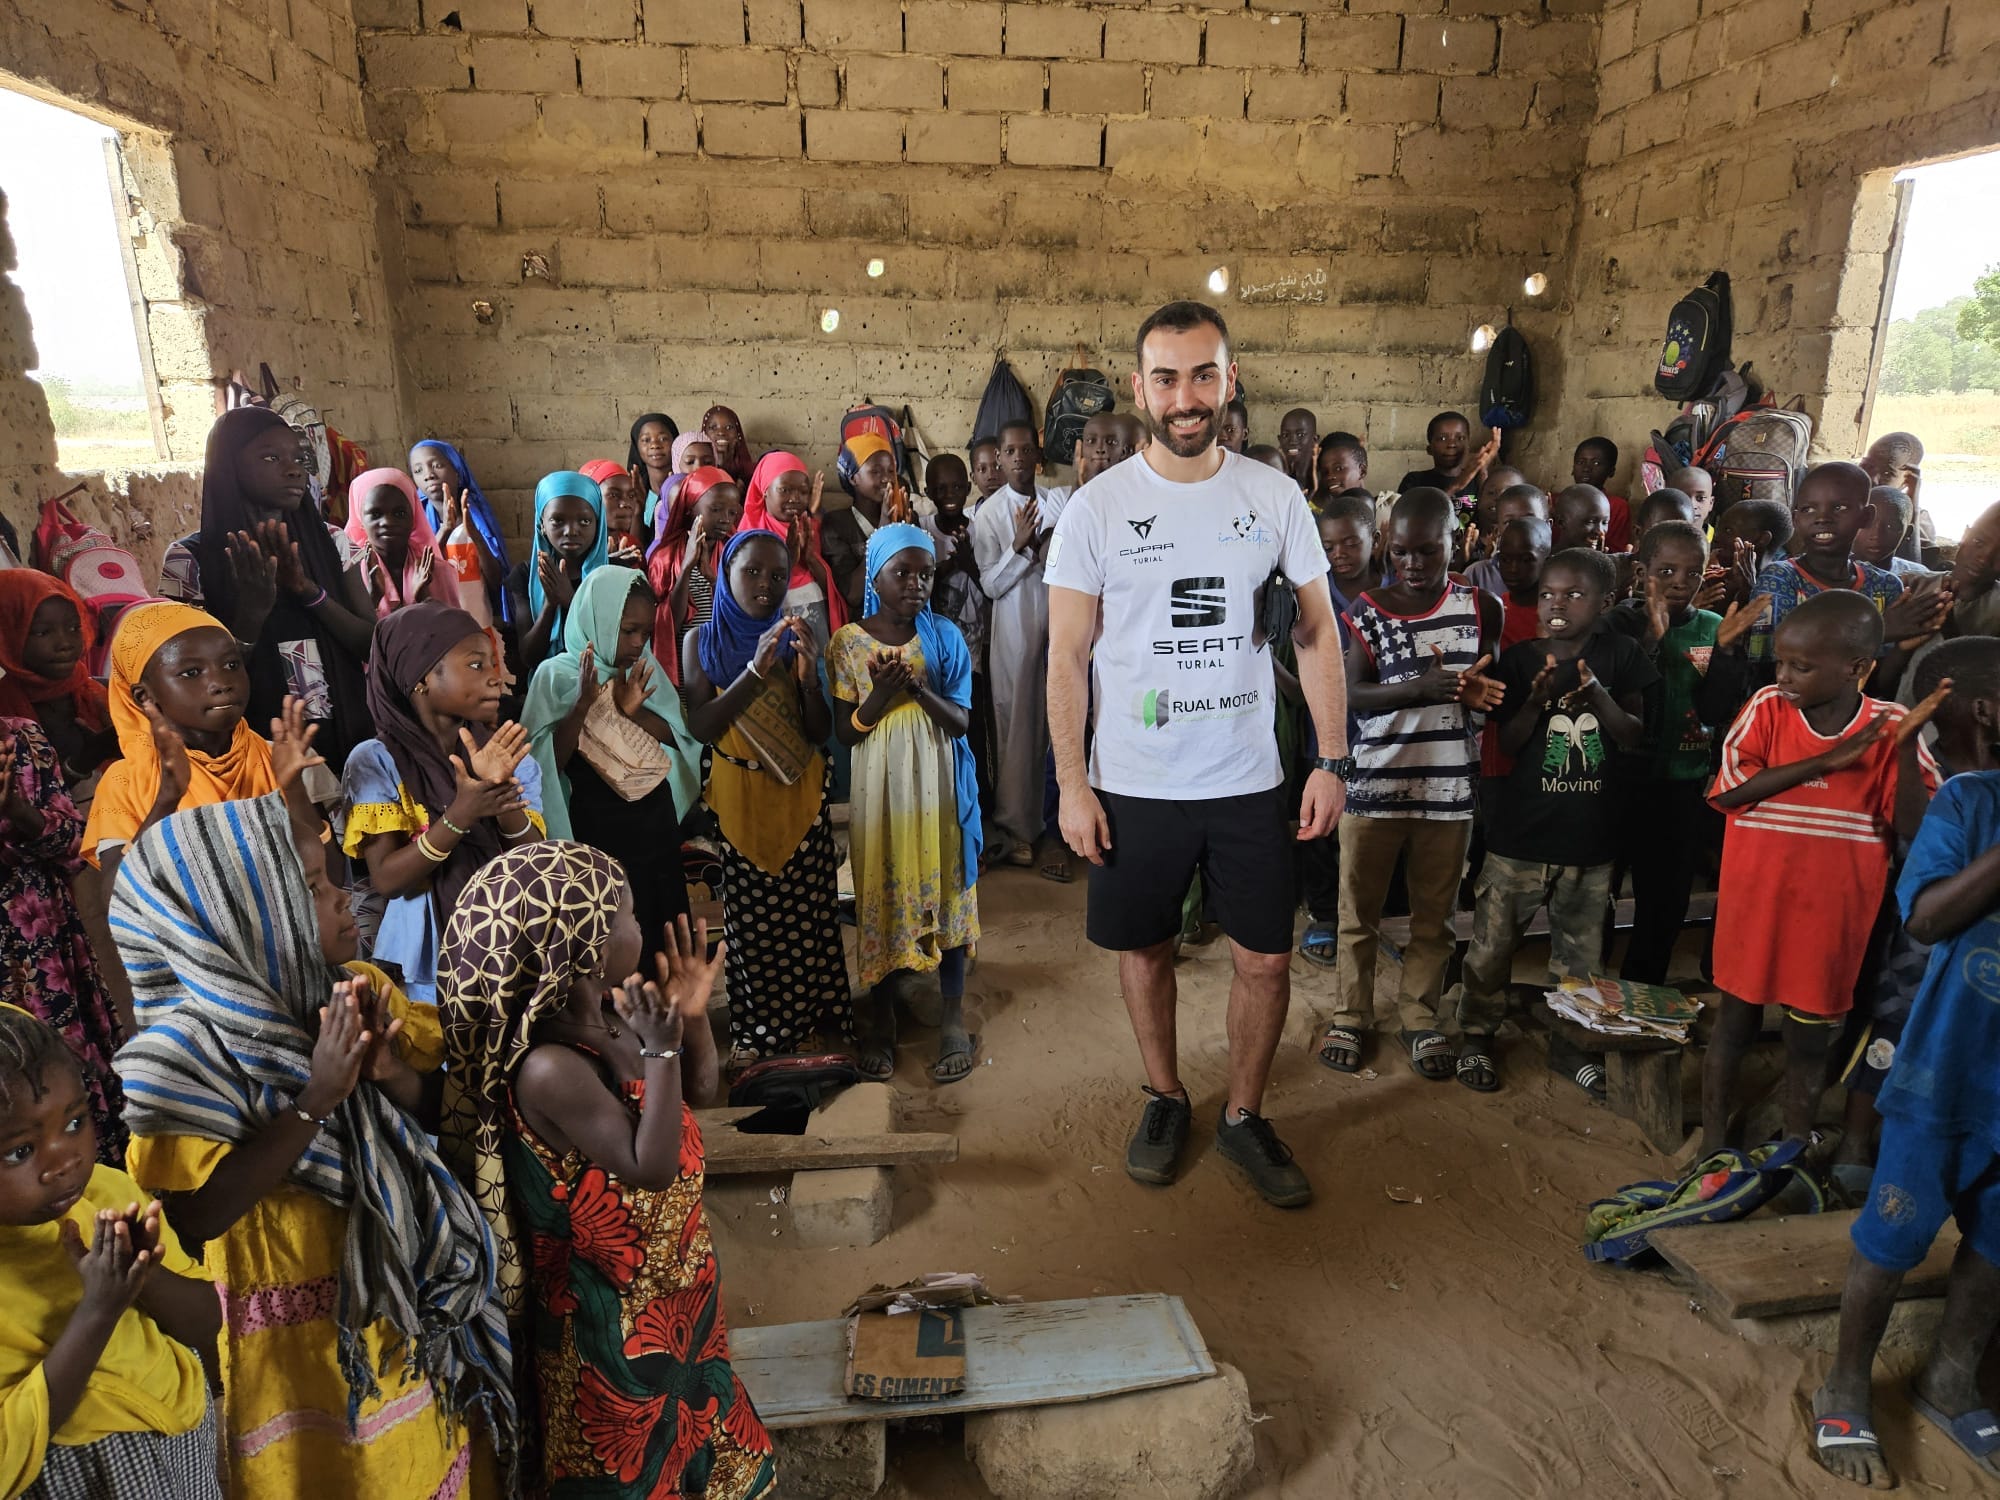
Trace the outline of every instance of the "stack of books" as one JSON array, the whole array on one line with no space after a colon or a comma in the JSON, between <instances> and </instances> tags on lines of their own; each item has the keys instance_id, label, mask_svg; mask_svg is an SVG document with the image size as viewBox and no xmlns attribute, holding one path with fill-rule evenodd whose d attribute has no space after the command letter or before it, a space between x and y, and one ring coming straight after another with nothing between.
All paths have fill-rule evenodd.
<instances>
[{"instance_id":1,"label":"stack of books","mask_svg":"<svg viewBox=\"0 0 2000 1500\"><path fill-rule=\"evenodd\" d=\"M1551 1011L1587 1029L1609 1035L1649 1036L1685 1043L1702 1004L1676 989L1593 975L1590 979L1565 978L1557 989L1545 993Z\"/></svg>"}]
</instances>

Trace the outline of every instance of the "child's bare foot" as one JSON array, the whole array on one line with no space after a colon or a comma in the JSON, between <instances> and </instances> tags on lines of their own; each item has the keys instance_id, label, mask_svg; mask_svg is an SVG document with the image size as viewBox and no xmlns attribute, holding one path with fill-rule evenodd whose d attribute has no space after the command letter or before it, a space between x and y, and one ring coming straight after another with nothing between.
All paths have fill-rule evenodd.
<instances>
[{"instance_id":1,"label":"child's bare foot","mask_svg":"<svg viewBox=\"0 0 2000 1500\"><path fill-rule=\"evenodd\" d=\"M1871 1391L1835 1391L1829 1382L1813 1394L1810 1437L1816 1462L1838 1477L1872 1489L1893 1489L1898 1481L1883 1453L1873 1429L1870 1409Z\"/></svg>"}]
</instances>

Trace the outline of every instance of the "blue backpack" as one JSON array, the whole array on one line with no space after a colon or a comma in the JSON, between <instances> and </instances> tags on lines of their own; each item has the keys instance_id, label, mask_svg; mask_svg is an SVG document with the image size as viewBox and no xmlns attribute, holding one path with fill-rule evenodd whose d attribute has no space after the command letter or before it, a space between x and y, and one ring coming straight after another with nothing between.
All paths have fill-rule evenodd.
<instances>
[{"instance_id":1,"label":"blue backpack","mask_svg":"<svg viewBox=\"0 0 2000 1500\"><path fill-rule=\"evenodd\" d=\"M1585 1254L1593 1262L1633 1263L1652 1253L1649 1238L1653 1231L1693 1224L1717 1224L1745 1218L1772 1200L1796 1178L1808 1184L1814 1214L1825 1209L1824 1193L1814 1176L1797 1162L1805 1147L1804 1141L1771 1142L1747 1152L1728 1147L1700 1162L1678 1181L1656 1180L1637 1182L1591 1204L1587 1212Z\"/></svg>"}]
</instances>

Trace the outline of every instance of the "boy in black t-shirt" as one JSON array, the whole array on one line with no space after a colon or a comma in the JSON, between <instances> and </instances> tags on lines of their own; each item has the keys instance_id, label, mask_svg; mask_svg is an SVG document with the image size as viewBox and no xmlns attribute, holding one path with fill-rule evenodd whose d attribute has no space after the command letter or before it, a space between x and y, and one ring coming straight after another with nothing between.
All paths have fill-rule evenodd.
<instances>
[{"instance_id":1,"label":"boy in black t-shirt","mask_svg":"<svg viewBox=\"0 0 2000 1500\"><path fill-rule=\"evenodd\" d=\"M1470 423L1462 413L1447 410L1431 418L1426 431L1426 450L1432 462L1431 470L1406 472L1397 488L1403 494L1417 488L1439 488L1462 507L1464 502L1477 495L1482 478L1498 454L1501 432L1492 430L1485 445L1473 449Z\"/></svg>"},{"instance_id":2,"label":"boy in black t-shirt","mask_svg":"<svg viewBox=\"0 0 2000 1500\"><path fill-rule=\"evenodd\" d=\"M1459 1081L1480 1092L1499 1087L1493 1035L1506 1017L1506 995L1515 950L1538 908L1549 907L1554 975L1588 977L1599 967L1618 820L1610 766L1612 746L1631 751L1643 735L1643 697L1659 675L1635 641L1598 628L1615 589L1615 566L1602 552L1573 548L1552 555L1541 569L1537 605L1544 638L1521 642L1501 654L1495 671L1507 694L1495 715L1501 751L1513 758L1512 767L1484 797L1487 856L1476 883L1476 912L1456 1010L1463 1039L1456 1069Z\"/></svg>"}]
</instances>

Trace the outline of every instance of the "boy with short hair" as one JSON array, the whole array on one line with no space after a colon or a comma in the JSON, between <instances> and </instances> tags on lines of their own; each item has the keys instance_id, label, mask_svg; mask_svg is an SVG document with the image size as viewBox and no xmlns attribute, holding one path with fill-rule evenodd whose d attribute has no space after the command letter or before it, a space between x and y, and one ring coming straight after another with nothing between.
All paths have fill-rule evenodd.
<instances>
[{"instance_id":1,"label":"boy with short hair","mask_svg":"<svg viewBox=\"0 0 2000 1500\"><path fill-rule=\"evenodd\" d=\"M1701 852L1712 843L1714 814L1705 798L1711 767L1712 735L1697 706L1723 617L1696 604L1705 581L1706 545L1697 525L1677 518L1653 525L1642 534L1637 555L1639 594L1610 613L1608 627L1635 641L1652 661L1661 681L1642 739L1621 768L1620 864L1630 874L1636 914L1619 974L1624 978L1650 984L1666 984L1673 951L1685 920Z\"/></svg>"},{"instance_id":2,"label":"boy with short hair","mask_svg":"<svg viewBox=\"0 0 2000 1500\"><path fill-rule=\"evenodd\" d=\"M1575 484L1561 491L1552 502L1551 512L1557 550L1579 548L1603 552L1610 551L1608 536L1613 514L1609 499L1600 489L1588 484Z\"/></svg>"},{"instance_id":3,"label":"boy with short hair","mask_svg":"<svg viewBox=\"0 0 2000 1500\"><path fill-rule=\"evenodd\" d=\"M1497 704L1504 689L1486 673L1501 624L1498 602L1448 574L1455 507L1441 489L1421 487L1402 494L1392 510L1387 558L1399 581L1364 593L1351 613L1347 664L1349 703L1360 723L1341 834L1337 1010L1321 1037L1319 1060L1339 1072L1360 1071L1364 1036L1373 1026L1378 923L1398 856L1404 857L1411 918L1398 993L1399 1036L1418 1074L1439 1081L1452 1076L1451 1043L1436 1026L1444 970L1455 946L1451 922L1470 835L1478 754L1474 716Z\"/></svg>"},{"instance_id":4,"label":"boy with short hair","mask_svg":"<svg viewBox=\"0 0 2000 1500\"><path fill-rule=\"evenodd\" d=\"M1637 533L1641 540L1652 527L1666 521L1678 521L1693 525L1696 520L1696 510L1692 497L1672 487L1664 487L1647 496L1640 506L1637 523Z\"/></svg>"},{"instance_id":5,"label":"boy with short hair","mask_svg":"<svg viewBox=\"0 0 2000 1500\"><path fill-rule=\"evenodd\" d=\"M1477 878L1475 917L1455 1012L1462 1038L1456 1069L1459 1082L1481 1093L1499 1088L1495 1034L1507 1017L1507 991L1516 950L1537 910L1549 908L1552 979L1591 976L1600 964L1616 840L1612 747L1629 751L1643 736L1643 696L1658 680L1658 672L1631 638L1597 628L1611 601L1617 573L1603 553L1573 549L1552 554L1543 566L1536 591L1541 638L1518 643L1501 655L1495 672L1507 695L1497 713L1499 750L1513 761L1505 777L1481 791L1487 853Z\"/></svg>"},{"instance_id":6,"label":"boy with short hair","mask_svg":"<svg viewBox=\"0 0 2000 1500\"><path fill-rule=\"evenodd\" d=\"M1310 495L1315 487L1315 466L1318 444L1316 415L1304 408L1294 408L1286 413L1281 421L1277 445L1283 456L1283 467L1305 494Z\"/></svg>"},{"instance_id":7,"label":"boy with short hair","mask_svg":"<svg viewBox=\"0 0 2000 1500\"><path fill-rule=\"evenodd\" d=\"M1479 485L1472 519L1479 529L1482 555L1490 555L1491 541L1496 537L1499 524L1497 509L1499 498L1509 489L1530 483L1523 472L1512 466L1495 463L1489 467Z\"/></svg>"},{"instance_id":8,"label":"boy with short hair","mask_svg":"<svg viewBox=\"0 0 2000 1500\"><path fill-rule=\"evenodd\" d=\"M1587 438L1577 446L1573 456L1572 479L1576 485L1593 487L1603 492L1610 506L1611 516L1604 550L1613 553L1626 552L1632 545L1632 511L1626 500L1611 493L1609 487L1616 473L1619 461L1619 449L1610 438L1599 435Z\"/></svg>"},{"instance_id":9,"label":"boy with short hair","mask_svg":"<svg viewBox=\"0 0 2000 1500\"><path fill-rule=\"evenodd\" d=\"M1493 543L1488 555L1472 563L1465 571L1466 580L1507 603L1509 587L1498 564L1498 544L1500 535L1509 522L1518 519L1537 518L1547 522L1547 497L1539 488L1524 482L1509 486L1498 495L1492 507L1491 528ZM1552 548L1553 534L1550 530L1542 554L1544 558ZM1533 575L1524 584L1532 593Z\"/></svg>"},{"instance_id":10,"label":"boy with short hair","mask_svg":"<svg viewBox=\"0 0 2000 1500\"><path fill-rule=\"evenodd\" d=\"M1250 438L1250 430L1247 405L1241 398L1232 398L1226 405L1223 419L1218 434L1218 442L1224 449L1240 455L1245 454Z\"/></svg>"},{"instance_id":11,"label":"boy with short hair","mask_svg":"<svg viewBox=\"0 0 2000 1500\"><path fill-rule=\"evenodd\" d=\"M1903 579L1931 577L1930 569L1898 553L1911 528L1912 508L1909 496L1899 487L1877 484L1869 490L1868 500L1873 514L1857 533L1854 542L1854 557Z\"/></svg>"},{"instance_id":12,"label":"boy with short hair","mask_svg":"<svg viewBox=\"0 0 2000 1500\"><path fill-rule=\"evenodd\" d=\"M1688 495L1695 505L1694 524L1706 530L1714 507L1715 494L1713 476L1705 469L1693 466L1686 466L1670 471L1665 478L1666 486Z\"/></svg>"},{"instance_id":13,"label":"boy with short hair","mask_svg":"<svg viewBox=\"0 0 2000 1500\"><path fill-rule=\"evenodd\" d=\"M1429 470L1405 473L1397 488L1404 493L1420 488L1438 488L1454 501L1455 519L1462 502L1476 496L1481 478L1498 453L1501 432L1493 429L1486 444L1476 450L1472 447L1470 422L1461 412L1447 411L1433 416L1426 429L1426 448L1433 465Z\"/></svg>"},{"instance_id":14,"label":"boy with short hair","mask_svg":"<svg viewBox=\"0 0 2000 1500\"><path fill-rule=\"evenodd\" d=\"M1876 439L1858 462L1874 484L1892 486L1904 491L1911 502L1915 535L1904 548L1905 554L1919 561L1932 560L1936 545L1935 527L1928 511L1922 508L1920 499L1921 467L1925 451L1919 437L1907 432L1893 432Z\"/></svg>"},{"instance_id":15,"label":"boy with short hair","mask_svg":"<svg viewBox=\"0 0 2000 1500\"><path fill-rule=\"evenodd\" d=\"M1926 1257L1945 1218L1956 1218L1962 1239L1949 1275L1937 1343L1908 1385L1909 1404L1991 1478L2000 1470L2000 1418L1986 1405L1977 1376L2000 1319L2000 1057L2000 987L1991 955L2000 947L2000 771L1995 770L1996 686L1989 668L1978 686L1984 728L1965 743L1974 758L1938 792L1916 834L1895 893L1910 937L1944 950L1931 956L1876 1102L1884 1125L1870 1196L1850 1232L1854 1248L1843 1291L1836 1358L1812 1402L1811 1446L1818 1462L1842 1478L1880 1490L1897 1484L1871 1425L1873 1363L1905 1274Z\"/></svg>"},{"instance_id":16,"label":"boy with short hair","mask_svg":"<svg viewBox=\"0 0 2000 1500\"><path fill-rule=\"evenodd\" d=\"M1897 736L1906 709L1865 698L1861 690L1882 643L1882 618L1872 600L1851 590L1827 589L1804 599L1780 622L1774 643L1776 682L1753 695L1727 734L1709 802L1728 817L1714 932L1713 978L1723 993L1703 1073L1701 1154L1705 1157L1724 1147L1741 1062L1761 1028L1764 1005L1784 1006L1784 1135L1789 1139L1808 1140L1826 1080L1828 1053L1837 1028L1852 1006L1855 982L1886 882L1891 835L1899 820L1914 828L1936 765L1916 735Z\"/></svg>"},{"instance_id":17,"label":"boy with short hair","mask_svg":"<svg viewBox=\"0 0 2000 1500\"><path fill-rule=\"evenodd\" d=\"M994 807L988 842L994 860L1025 868L1033 865L1035 844L1044 832L1045 759L1048 749L1045 684L1048 647L1048 601L1042 566L1048 538L1069 491L1039 486L1035 478L1042 454L1032 422L1009 422L998 435L998 461L1006 483L980 505L969 530L982 587L991 602L988 654L997 744Z\"/></svg>"},{"instance_id":18,"label":"boy with short hair","mask_svg":"<svg viewBox=\"0 0 2000 1500\"><path fill-rule=\"evenodd\" d=\"M999 461L999 442L997 437L984 437L975 442L969 450L972 482L981 503L991 498L1007 482Z\"/></svg>"},{"instance_id":19,"label":"boy with short hair","mask_svg":"<svg viewBox=\"0 0 2000 1500\"><path fill-rule=\"evenodd\" d=\"M1289 476L1284 453L1278 446L1270 444L1251 444L1245 449L1244 456L1252 460L1263 464Z\"/></svg>"},{"instance_id":20,"label":"boy with short hair","mask_svg":"<svg viewBox=\"0 0 2000 1500\"><path fill-rule=\"evenodd\" d=\"M1764 564L1755 581L1754 593L1772 597L1772 607L1747 638L1751 663L1767 674L1772 661L1775 630L1795 607L1826 590L1851 590L1872 601L1882 617L1887 645L1877 672L1877 686L1892 691L1906 659L1899 642L1936 631L1949 607L1949 596L1929 587L1908 595L1902 580L1886 570L1861 560L1853 554L1856 537L1872 516L1867 475L1855 464L1835 461L1813 465L1799 482L1792 504L1792 545L1789 557Z\"/></svg>"},{"instance_id":21,"label":"boy with short hair","mask_svg":"<svg viewBox=\"0 0 2000 1500\"><path fill-rule=\"evenodd\" d=\"M1508 516L1501 524L1491 564L1501 583L1499 596L1503 611L1499 650L1536 638L1540 622L1538 584L1543 567L1553 550L1553 532L1546 520L1530 512Z\"/></svg>"},{"instance_id":22,"label":"boy with short hair","mask_svg":"<svg viewBox=\"0 0 2000 1500\"><path fill-rule=\"evenodd\" d=\"M1078 439L1076 468L1079 488L1105 470L1131 456L1132 452L1128 426L1121 414L1107 411L1095 414L1087 420Z\"/></svg>"},{"instance_id":23,"label":"boy with short hair","mask_svg":"<svg viewBox=\"0 0 2000 1500\"><path fill-rule=\"evenodd\" d=\"M990 687L987 674L987 649L990 603L980 583L979 568L970 535L970 522L977 509L970 506L971 484L966 464L955 453L942 453L930 459L925 472L924 491L936 510L922 522L936 545L937 562L931 602L935 613L957 625L966 642L973 667L968 741L974 753L982 801L990 800L992 781L992 719Z\"/></svg>"}]
</instances>

